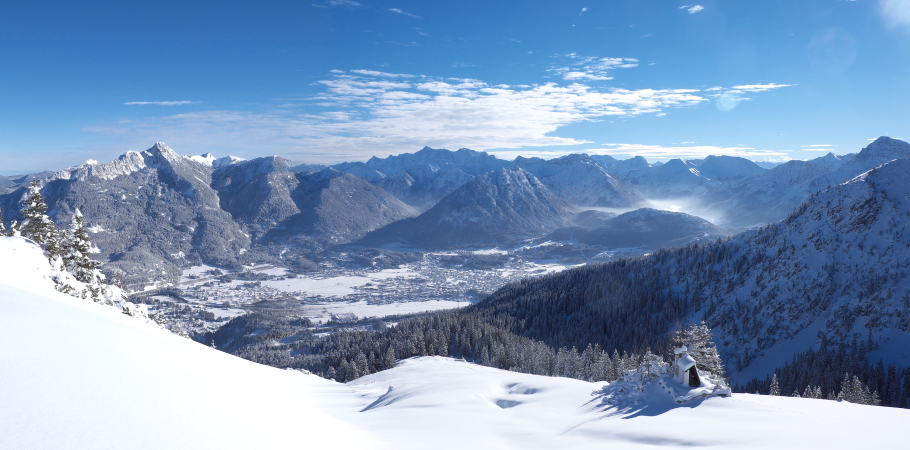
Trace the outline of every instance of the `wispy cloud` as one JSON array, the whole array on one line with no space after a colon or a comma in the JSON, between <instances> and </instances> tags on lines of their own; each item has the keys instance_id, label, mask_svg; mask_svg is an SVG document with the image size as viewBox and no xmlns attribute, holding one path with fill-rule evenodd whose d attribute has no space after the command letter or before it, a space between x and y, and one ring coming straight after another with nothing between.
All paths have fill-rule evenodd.
<instances>
[{"instance_id":1,"label":"wispy cloud","mask_svg":"<svg viewBox=\"0 0 910 450\"><path fill-rule=\"evenodd\" d=\"M683 9L687 10L689 14L695 14L704 10L704 7L701 5L683 5L685 6L680 6L679 9Z\"/></svg>"},{"instance_id":2,"label":"wispy cloud","mask_svg":"<svg viewBox=\"0 0 910 450\"><path fill-rule=\"evenodd\" d=\"M718 109L723 112L727 112L732 110L742 102L752 100L752 98L743 96L743 94L752 93L758 93L770 90L793 86L790 84L782 84L770 83L766 84L739 85L728 88L717 86L705 89L706 92L711 92L708 96L715 99L715 103Z\"/></svg>"},{"instance_id":3,"label":"wispy cloud","mask_svg":"<svg viewBox=\"0 0 910 450\"><path fill-rule=\"evenodd\" d=\"M561 67L555 66L547 70L568 81L583 80L600 81L614 79L608 73L615 69L637 67L639 60L631 58L603 58L582 56L574 53L555 56L568 61L566 65Z\"/></svg>"},{"instance_id":4,"label":"wispy cloud","mask_svg":"<svg viewBox=\"0 0 910 450\"><path fill-rule=\"evenodd\" d=\"M369 70L351 70L350 73L361 75L377 77L396 78L409 78L414 77L414 75L406 74L389 73L385 72ZM345 73L344 71L338 70L332 70L331 72L336 74Z\"/></svg>"},{"instance_id":5,"label":"wispy cloud","mask_svg":"<svg viewBox=\"0 0 910 450\"><path fill-rule=\"evenodd\" d=\"M194 104L199 102L193 101L184 100L182 101L145 101L127 102L123 105L145 105L168 106L177 106L181 105Z\"/></svg>"},{"instance_id":6,"label":"wispy cloud","mask_svg":"<svg viewBox=\"0 0 910 450\"><path fill-rule=\"evenodd\" d=\"M149 142L162 141L198 152L213 150L246 156L241 149L256 148L258 152L304 157L311 161L331 162L365 159L376 154L395 154L420 148L425 145L441 148L507 149L561 147L590 143L582 138L559 134L560 127L575 123L598 121L611 117L632 118L646 114L661 115L673 110L709 102L719 91L706 92L696 89L623 89L612 87L593 87L580 82L525 85L488 84L484 80L387 73L369 70L333 71L315 84L323 87L320 93L295 101L287 99L263 112L212 110L120 121L86 127L86 132L116 137L138 149ZM609 152L659 156L674 151L683 154L746 154L754 149L738 148L732 150L707 147L681 147L670 150L661 147L612 144ZM748 85L754 90L767 85ZM611 65L627 64L624 59ZM769 153L754 150L764 157Z\"/></svg>"},{"instance_id":7,"label":"wispy cloud","mask_svg":"<svg viewBox=\"0 0 910 450\"><path fill-rule=\"evenodd\" d=\"M790 151L774 150L764 150L747 147L728 147L704 145L690 146L669 146L638 144L616 143L601 144L607 148L597 149L589 149L584 152L591 154L607 154L615 156L633 156L637 155L657 159L680 158L701 158L711 155L724 155L767 159L784 158Z\"/></svg>"},{"instance_id":8,"label":"wispy cloud","mask_svg":"<svg viewBox=\"0 0 910 450\"><path fill-rule=\"evenodd\" d=\"M910 32L910 1L904 0L880 0L879 5L879 9L888 27L893 28L903 28L906 32Z\"/></svg>"},{"instance_id":9,"label":"wispy cloud","mask_svg":"<svg viewBox=\"0 0 910 450\"><path fill-rule=\"evenodd\" d=\"M804 145L800 147L804 151L832 152L836 150L837 145L825 144L812 144L808 145Z\"/></svg>"},{"instance_id":10,"label":"wispy cloud","mask_svg":"<svg viewBox=\"0 0 910 450\"><path fill-rule=\"evenodd\" d=\"M348 0L328 0L324 2L319 4L315 3L311 6L323 8L328 8L334 6L353 7L357 7L362 5L356 1Z\"/></svg>"},{"instance_id":11,"label":"wispy cloud","mask_svg":"<svg viewBox=\"0 0 910 450\"><path fill-rule=\"evenodd\" d=\"M588 10L588 8L584 7L581 10L581 11L579 15L580 16L587 12Z\"/></svg>"},{"instance_id":12,"label":"wispy cloud","mask_svg":"<svg viewBox=\"0 0 910 450\"><path fill-rule=\"evenodd\" d=\"M414 18L420 18L420 16L406 12L401 9L397 8L390 8L389 11L399 14Z\"/></svg>"}]
</instances>

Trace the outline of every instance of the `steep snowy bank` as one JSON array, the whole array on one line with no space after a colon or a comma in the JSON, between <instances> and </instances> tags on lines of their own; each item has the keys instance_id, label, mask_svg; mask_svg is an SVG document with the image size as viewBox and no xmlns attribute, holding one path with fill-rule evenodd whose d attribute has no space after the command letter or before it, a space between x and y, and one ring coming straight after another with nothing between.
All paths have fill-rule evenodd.
<instances>
[{"instance_id":1,"label":"steep snowy bank","mask_svg":"<svg viewBox=\"0 0 910 450\"><path fill-rule=\"evenodd\" d=\"M0 449L130 448L165 449L236 449L309 447L372 448L379 442L311 406L310 384L323 382L318 377L257 365L197 344L88 300L80 300L54 291L50 282L44 278L49 268L39 249L22 238L0 238L0 364Z\"/></svg>"}]
</instances>

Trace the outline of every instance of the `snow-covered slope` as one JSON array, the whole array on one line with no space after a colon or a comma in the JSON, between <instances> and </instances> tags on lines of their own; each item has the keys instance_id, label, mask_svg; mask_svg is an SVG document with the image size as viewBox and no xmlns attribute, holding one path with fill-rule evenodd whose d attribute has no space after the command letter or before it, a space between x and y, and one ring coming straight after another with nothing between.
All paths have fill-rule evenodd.
<instances>
[{"instance_id":1,"label":"snow-covered slope","mask_svg":"<svg viewBox=\"0 0 910 450\"><path fill-rule=\"evenodd\" d=\"M705 242L729 235L727 231L701 218L683 213L659 210L648 208L643 208L625 213L607 221L603 225L593 229L578 238L580 242L592 245L600 245L612 248L621 247L640 247L651 248L670 247L693 242Z\"/></svg>"},{"instance_id":2,"label":"snow-covered slope","mask_svg":"<svg viewBox=\"0 0 910 450\"><path fill-rule=\"evenodd\" d=\"M0 237L0 386L0 448L7 449L239 449L314 448L361 449L379 448L410 449L519 448L523 449L642 448L696 446L724 449L807 448L903 448L910 426L910 411L817 400L740 394L678 404L661 391L652 388L635 397L639 402L615 405L597 392L604 384L508 372L439 356L402 360L396 368L342 384L309 375L257 365L179 337L108 308L54 292L45 276L49 268L39 249L23 239Z\"/></svg>"},{"instance_id":3,"label":"snow-covered slope","mask_svg":"<svg viewBox=\"0 0 910 450\"><path fill-rule=\"evenodd\" d=\"M518 242L525 239L543 236L557 228L569 225L577 210L567 202L551 193L536 177L522 169L511 170L503 169L476 177L447 196L433 207L416 218L396 222L371 234L364 239L364 243L379 244L394 242L405 242L421 248L435 248L479 245L498 245Z\"/></svg>"},{"instance_id":4,"label":"snow-covered slope","mask_svg":"<svg viewBox=\"0 0 910 450\"><path fill-rule=\"evenodd\" d=\"M642 193L627 182L611 174L588 155L580 154L573 154L559 158L548 160L518 157L514 162L515 166L524 169L533 174L556 195L578 206L583 206L618 208L633 208L645 205L647 201Z\"/></svg>"},{"instance_id":5,"label":"snow-covered slope","mask_svg":"<svg viewBox=\"0 0 910 450\"><path fill-rule=\"evenodd\" d=\"M604 397L592 393L604 385L565 378L531 375L509 372L442 357L421 357L404 361L396 368L364 377L322 394L319 402L334 415L353 421L403 449L582 449L608 448L637 449L703 447L722 449L901 448L910 429L910 411L821 400L736 394L731 397L696 400L679 405L659 389L650 389L641 396L639 404L610 405ZM355 394L342 403L338 394Z\"/></svg>"},{"instance_id":6,"label":"snow-covered slope","mask_svg":"<svg viewBox=\"0 0 910 450\"><path fill-rule=\"evenodd\" d=\"M81 300L56 292L46 277L50 269L40 249L21 238L0 237L0 341L0 434L0 449L235 449L312 447L375 448L378 440L313 407L312 386L323 382L316 377L254 364L208 348L88 300Z\"/></svg>"},{"instance_id":7,"label":"snow-covered slope","mask_svg":"<svg viewBox=\"0 0 910 450\"><path fill-rule=\"evenodd\" d=\"M786 162L760 175L722 185L705 196L702 202L708 207L717 211L723 211L721 222L734 227L746 227L761 225L781 219L806 200L811 193L810 182L839 168L845 161L839 156L830 153L825 156L806 161L795 160Z\"/></svg>"},{"instance_id":8,"label":"snow-covered slope","mask_svg":"<svg viewBox=\"0 0 910 450\"><path fill-rule=\"evenodd\" d=\"M720 156L711 155L702 160L695 162L701 175L713 180L720 181L726 181L743 178L755 175L760 175L768 170L745 158L722 155Z\"/></svg>"},{"instance_id":9,"label":"snow-covered slope","mask_svg":"<svg viewBox=\"0 0 910 450\"><path fill-rule=\"evenodd\" d=\"M701 196L713 188L720 185L718 181L710 179L701 174L697 166L685 160L679 159L673 159L662 165L634 170L626 174L623 178L651 198L668 198Z\"/></svg>"}]
</instances>

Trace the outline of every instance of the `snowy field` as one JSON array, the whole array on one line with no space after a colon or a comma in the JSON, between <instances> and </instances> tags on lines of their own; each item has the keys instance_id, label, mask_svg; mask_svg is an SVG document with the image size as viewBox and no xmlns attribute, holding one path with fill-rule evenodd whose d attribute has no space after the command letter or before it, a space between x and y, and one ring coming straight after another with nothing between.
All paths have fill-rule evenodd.
<instances>
[{"instance_id":1,"label":"snowy field","mask_svg":"<svg viewBox=\"0 0 910 450\"><path fill-rule=\"evenodd\" d=\"M677 405L659 392L648 392L641 404L615 408L593 393L604 384L507 372L439 356L404 360L395 368L343 384L310 375L254 364L182 338L110 308L55 292L50 286L48 265L38 250L20 238L0 238L0 379L0 448L137 449L331 448L346 449L543 449L707 447L721 449L904 449L910 432L910 411L811 399L736 394Z\"/></svg>"},{"instance_id":2,"label":"snowy field","mask_svg":"<svg viewBox=\"0 0 910 450\"><path fill-rule=\"evenodd\" d=\"M320 321L325 324L333 315L353 314L360 318L374 317L381 318L394 315L409 314L457 308L467 306L469 302L439 301L407 302L384 304L370 304L363 301L357 302L329 302L304 305L301 310L303 316L307 317L314 322Z\"/></svg>"}]
</instances>

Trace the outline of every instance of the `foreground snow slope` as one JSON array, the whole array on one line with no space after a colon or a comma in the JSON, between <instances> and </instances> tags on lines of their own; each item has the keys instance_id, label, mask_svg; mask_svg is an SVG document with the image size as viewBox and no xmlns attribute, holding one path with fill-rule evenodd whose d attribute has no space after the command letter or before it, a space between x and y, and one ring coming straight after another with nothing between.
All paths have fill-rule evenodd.
<instances>
[{"instance_id":1,"label":"foreground snow slope","mask_svg":"<svg viewBox=\"0 0 910 450\"><path fill-rule=\"evenodd\" d=\"M439 449L670 448L695 446L746 449L787 448L905 448L910 431L910 411L809 399L744 395L689 402L680 407L655 386L641 394L642 403L616 407L592 393L604 384L508 372L442 357L423 357L402 361L396 368L359 379L345 385L314 376L254 364L176 336L110 308L56 293L47 279L49 268L40 251L23 239L0 237L0 422L0 449L202 449L351 448Z\"/></svg>"},{"instance_id":2,"label":"foreground snow slope","mask_svg":"<svg viewBox=\"0 0 910 450\"><path fill-rule=\"evenodd\" d=\"M200 345L106 307L55 292L44 277L49 269L39 250L23 239L0 237L0 406L0 449L101 449L105 448L190 449L318 448L330 445L340 448L375 448L378 441L312 406L311 383L322 383L318 377L254 364Z\"/></svg>"},{"instance_id":3,"label":"foreground snow slope","mask_svg":"<svg viewBox=\"0 0 910 450\"><path fill-rule=\"evenodd\" d=\"M613 407L591 392L604 385L565 378L537 376L504 371L442 357L422 357L403 361L395 368L358 379L322 396L324 407L334 415L353 421L393 442L400 449L545 449L619 448L624 449L698 447L737 449L807 449L906 448L906 439L910 434L910 411L823 400L738 394L728 398L713 398L677 405L660 389L648 389L643 396L645 402L637 406ZM342 401L344 390L359 395L359 399Z\"/></svg>"}]
</instances>

